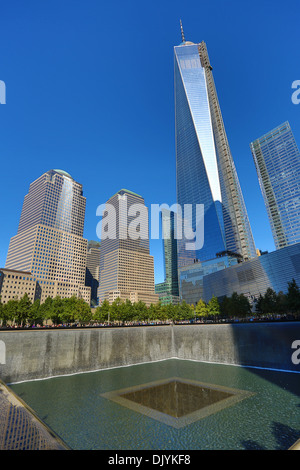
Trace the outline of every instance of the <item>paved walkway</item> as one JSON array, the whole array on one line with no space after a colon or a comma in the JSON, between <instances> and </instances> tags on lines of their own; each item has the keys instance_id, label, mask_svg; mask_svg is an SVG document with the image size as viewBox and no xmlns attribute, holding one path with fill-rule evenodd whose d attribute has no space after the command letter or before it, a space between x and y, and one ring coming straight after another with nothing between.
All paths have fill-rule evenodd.
<instances>
[{"instance_id":1,"label":"paved walkway","mask_svg":"<svg viewBox=\"0 0 300 470\"><path fill-rule=\"evenodd\" d=\"M0 450L68 450L67 446L36 416L34 412L0 380Z\"/></svg>"}]
</instances>

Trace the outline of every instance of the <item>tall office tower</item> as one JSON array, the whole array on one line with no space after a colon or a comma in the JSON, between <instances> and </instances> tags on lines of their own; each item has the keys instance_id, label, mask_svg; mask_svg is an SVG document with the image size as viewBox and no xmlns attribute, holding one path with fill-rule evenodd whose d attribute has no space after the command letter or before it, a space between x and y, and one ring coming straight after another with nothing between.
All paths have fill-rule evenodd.
<instances>
[{"instance_id":1,"label":"tall office tower","mask_svg":"<svg viewBox=\"0 0 300 470\"><path fill-rule=\"evenodd\" d=\"M177 202L183 210L185 204L192 204L193 212L191 227L193 231L197 233L196 204L204 204L204 247L194 250L187 250L185 237L178 241L178 259L179 267L193 263L195 259L204 261L216 258L217 253L230 252L238 255L244 260L256 257L256 252L246 209L237 174L226 135L209 59L205 42L195 44L185 40L181 24L182 43L174 48L175 98L176 167L177 177ZM200 219L199 224L203 223Z\"/></svg>"},{"instance_id":2,"label":"tall office tower","mask_svg":"<svg viewBox=\"0 0 300 470\"><path fill-rule=\"evenodd\" d=\"M103 214L100 254L100 270L99 303L107 299L110 303L118 297L123 300L128 299L133 302L144 301L147 306L158 301L158 297L155 293L154 280L154 261L149 252L148 210L144 204L144 200L140 195L122 188L106 202L106 209Z\"/></svg>"},{"instance_id":3,"label":"tall office tower","mask_svg":"<svg viewBox=\"0 0 300 470\"><path fill-rule=\"evenodd\" d=\"M84 298L89 304L90 300L90 288L85 286L87 240L83 238L85 207L86 202L82 192L82 185L78 183L67 173L61 170L50 170L42 175L30 185L29 193L25 196L17 234L10 241L6 264L6 268L29 272L33 275L35 280L39 283L41 292L41 301L48 297L69 297L73 295Z\"/></svg>"},{"instance_id":4,"label":"tall office tower","mask_svg":"<svg viewBox=\"0 0 300 470\"><path fill-rule=\"evenodd\" d=\"M288 122L285 122L260 138L253 141L250 145L256 168L271 227L276 248L277 249L300 242L300 153L294 138L292 131Z\"/></svg>"},{"instance_id":5,"label":"tall office tower","mask_svg":"<svg viewBox=\"0 0 300 470\"><path fill-rule=\"evenodd\" d=\"M93 240L88 242L87 252L86 271L86 285L91 287L91 304L94 306L98 304L98 295L99 279L100 257L100 242L94 241Z\"/></svg>"},{"instance_id":6,"label":"tall office tower","mask_svg":"<svg viewBox=\"0 0 300 470\"><path fill-rule=\"evenodd\" d=\"M166 209L162 209L162 230L163 234L164 254L164 258L165 280L167 289L172 295L177 296L179 295L178 288L178 273L177 250L176 227L175 228L176 220L175 213Z\"/></svg>"},{"instance_id":7,"label":"tall office tower","mask_svg":"<svg viewBox=\"0 0 300 470\"><path fill-rule=\"evenodd\" d=\"M160 296L160 300L163 304L172 303L179 303L178 273L177 250L176 227L176 216L174 212L166 209L162 209L161 214L163 242L164 262L165 281L155 285L155 292Z\"/></svg>"}]
</instances>

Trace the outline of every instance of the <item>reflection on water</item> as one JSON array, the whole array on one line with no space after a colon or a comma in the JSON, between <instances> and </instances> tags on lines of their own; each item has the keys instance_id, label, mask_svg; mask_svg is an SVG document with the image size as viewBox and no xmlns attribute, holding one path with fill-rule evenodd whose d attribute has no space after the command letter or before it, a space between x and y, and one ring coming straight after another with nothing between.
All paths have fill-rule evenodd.
<instances>
[{"instance_id":1,"label":"reflection on water","mask_svg":"<svg viewBox=\"0 0 300 470\"><path fill-rule=\"evenodd\" d=\"M207 383L175 377L164 380L160 380L119 390L114 390L110 392L102 394L102 396L130 409L136 412L141 413L151 418L173 427L178 428L190 425L193 422L197 421L217 412L226 407L232 406L239 401L251 396L253 393L245 391Z\"/></svg>"},{"instance_id":2,"label":"reflection on water","mask_svg":"<svg viewBox=\"0 0 300 470\"><path fill-rule=\"evenodd\" d=\"M174 417L180 417L193 412L204 407L211 405L218 401L232 396L232 394L211 388L198 386L188 383L181 382L177 380L172 380L164 384L145 388L135 391L122 394L121 396L127 399L148 407L170 415Z\"/></svg>"},{"instance_id":3,"label":"reflection on water","mask_svg":"<svg viewBox=\"0 0 300 470\"><path fill-rule=\"evenodd\" d=\"M288 449L300 436L300 385L299 374L270 371L264 371L224 365L200 363L173 359L161 362L114 369L90 373L11 385L12 389L35 410L42 419L73 449L153 449L157 450L230 449ZM132 402L132 407L125 405L117 400ZM162 415L169 417L165 420L159 419ZM176 427L173 422L184 424ZM214 384L210 388L204 384ZM151 409L151 413L142 412ZM231 406L223 406L227 402Z\"/></svg>"}]
</instances>

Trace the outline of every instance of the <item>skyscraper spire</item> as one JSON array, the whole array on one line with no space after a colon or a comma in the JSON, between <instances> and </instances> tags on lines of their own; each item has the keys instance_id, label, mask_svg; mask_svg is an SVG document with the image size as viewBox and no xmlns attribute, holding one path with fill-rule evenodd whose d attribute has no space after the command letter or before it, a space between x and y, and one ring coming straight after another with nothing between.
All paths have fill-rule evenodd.
<instances>
[{"instance_id":1,"label":"skyscraper spire","mask_svg":"<svg viewBox=\"0 0 300 470\"><path fill-rule=\"evenodd\" d=\"M193 251L190 244L186 249L186 238L177 239L179 269L185 265L192 264L195 258L202 262L215 259L217 254L227 251L239 255L245 260L257 257L251 229L243 197L224 126L205 42L195 44L185 40L183 35L183 43L174 48L175 56L174 66L175 78L175 124L177 196L177 202L182 209L185 204L193 204L193 208L203 203L205 224L202 225L204 236L204 244ZM191 223L192 230L198 230L200 226L194 217Z\"/></svg>"},{"instance_id":2,"label":"skyscraper spire","mask_svg":"<svg viewBox=\"0 0 300 470\"><path fill-rule=\"evenodd\" d=\"M184 33L181 18L180 20L181 33L182 39L183 44L185 41Z\"/></svg>"}]
</instances>

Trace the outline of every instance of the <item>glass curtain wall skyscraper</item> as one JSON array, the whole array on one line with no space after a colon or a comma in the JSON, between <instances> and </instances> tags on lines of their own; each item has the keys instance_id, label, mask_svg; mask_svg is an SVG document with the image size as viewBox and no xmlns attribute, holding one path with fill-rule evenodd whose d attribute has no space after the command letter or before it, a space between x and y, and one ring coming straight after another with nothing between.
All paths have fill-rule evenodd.
<instances>
[{"instance_id":1,"label":"glass curtain wall skyscraper","mask_svg":"<svg viewBox=\"0 0 300 470\"><path fill-rule=\"evenodd\" d=\"M192 228L196 232L196 213L195 208L197 204L204 204L204 243L202 248L188 251L185 247L185 239L178 240L178 263L179 267L191 264L196 259L202 262L216 258L217 254L226 252L235 254L244 260L250 259L256 256L256 252L250 225L240 185L228 142L224 126L206 46L204 42L197 44L185 40L182 28L182 43L174 48L175 102L176 165L177 193L177 202L183 210L185 204L192 204L193 209Z\"/></svg>"},{"instance_id":2,"label":"glass curtain wall skyscraper","mask_svg":"<svg viewBox=\"0 0 300 470\"><path fill-rule=\"evenodd\" d=\"M176 225L176 216L173 211L163 208L161 211L161 215L163 242L164 268L165 281L155 285L155 290L163 304L173 303L174 304L179 303L178 271L177 252Z\"/></svg>"},{"instance_id":3,"label":"glass curtain wall skyscraper","mask_svg":"<svg viewBox=\"0 0 300 470\"><path fill-rule=\"evenodd\" d=\"M100 242L94 241L92 240L88 242L87 252L86 271L86 285L91 287L91 305L94 306L98 304L98 297L99 279L100 257Z\"/></svg>"},{"instance_id":4,"label":"glass curtain wall skyscraper","mask_svg":"<svg viewBox=\"0 0 300 470\"><path fill-rule=\"evenodd\" d=\"M289 123L285 122L260 138L253 141L250 145L269 219L276 249L295 244L300 242L300 153L296 143Z\"/></svg>"},{"instance_id":5,"label":"glass curtain wall skyscraper","mask_svg":"<svg viewBox=\"0 0 300 470\"><path fill-rule=\"evenodd\" d=\"M166 209L162 209L161 213L162 217L162 231L163 235L164 255L164 259L165 281L167 290L171 295L175 296L179 296L178 283L178 274L177 251L177 241L175 237L175 216L174 212Z\"/></svg>"},{"instance_id":6,"label":"glass curtain wall skyscraper","mask_svg":"<svg viewBox=\"0 0 300 470\"><path fill-rule=\"evenodd\" d=\"M85 286L87 241L83 236L86 201L82 189L82 185L74 180L69 174L61 170L50 170L42 175L30 185L29 191L24 200L17 235L11 238L6 261L6 268L28 272L32 274L40 287L42 302L48 297L70 297L74 294L90 303L91 288Z\"/></svg>"}]
</instances>

